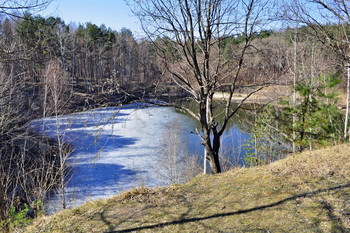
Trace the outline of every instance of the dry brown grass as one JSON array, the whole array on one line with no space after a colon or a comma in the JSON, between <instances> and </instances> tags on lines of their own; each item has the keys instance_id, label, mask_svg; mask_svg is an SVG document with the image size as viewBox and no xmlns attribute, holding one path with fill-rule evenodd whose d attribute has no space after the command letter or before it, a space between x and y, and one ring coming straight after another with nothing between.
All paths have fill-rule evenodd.
<instances>
[{"instance_id":1,"label":"dry brown grass","mask_svg":"<svg viewBox=\"0 0 350 233\"><path fill-rule=\"evenodd\" d=\"M141 188L129 191L110 199L88 203L72 210L63 211L51 217L44 217L37 220L33 225L26 229L26 232L131 232L135 231L150 232L342 232L350 230L350 143L320 150L293 155L266 166L236 169L223 174L207 176L202 175L195 178L186 184L154 189Z\"/></svg>"},{"instance_id":2,"label":"dry brown grass","mask_svg":"<svg viewBox=\"0 0 350 233\"><path fill-rule=\"evenodd\" d=\"M263 103L278 102L282 99L284 99L288 96L289 96L291 92L291 88L289 86L275 85L270 85L272 86L268 86L253 94L244 102L249 103ZM246 98L249 93L234 93L231 99L235 102L239 102ZM214 95L214 99L219 100L221 100L228 99L229 95L227 92L216 92Z\"/></svg>"}]
</instances>

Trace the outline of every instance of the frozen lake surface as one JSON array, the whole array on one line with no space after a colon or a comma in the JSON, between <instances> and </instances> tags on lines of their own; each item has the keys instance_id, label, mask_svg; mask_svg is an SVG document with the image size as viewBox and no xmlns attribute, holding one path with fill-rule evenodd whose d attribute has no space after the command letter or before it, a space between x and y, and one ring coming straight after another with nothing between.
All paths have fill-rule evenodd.
<instances>
[{"instance_id":1,"label":"frozen lake surface","mask_svg":"<svg viewBox=\"0 0 350 233\"><path fill-rule=\"evenodd\" d=\"M193 119L176 112L171 108L165 107L148 106L144 104L133 104L122 107L115 107L91 110L84 112L54 117L45 118L33 121L30 125L35 131L55 139L59 137L64 141L71 144L74 150L67 160L72 170L70 179L67 185L66 192L67 208L73 207L85 203L86 201L111 197L123 191L143 185L150 187L160 186L169 184L162 177L163 164L159 160L159 149L163 146L167 136L166 131L175 124L178 129L176 132L182 145L189 145L190 153L202 153L203 149L199 142L199 138L189 132L195 130L196 125ZM50 199L46 206L48 213L55 212L61 208L60 199L58 194ZM248 138L247 134L241 132L235 127L226 134L234 134L242 140Z\"/></svg>"}]
</instances>

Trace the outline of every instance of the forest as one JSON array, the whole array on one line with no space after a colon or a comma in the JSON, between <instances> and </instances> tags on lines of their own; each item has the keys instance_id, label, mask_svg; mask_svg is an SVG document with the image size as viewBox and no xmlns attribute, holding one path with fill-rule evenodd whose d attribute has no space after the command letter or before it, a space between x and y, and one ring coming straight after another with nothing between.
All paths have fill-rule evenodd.
<instances>
[{"instance_id":1,"label":"forest","mask_svg":"<svg viewBox=\"0 0 350 233\"><path fill-rule=\"evenodd\" d=\"M333 17L337 18L336 23L312 21L296 3L290 14L274 17L286 27L260 27L260 12L266 5L255 5L257 1L246 1L241 21L247 25L241 26L234 25L236 31L226 26L219 34L218 20L228 20L227 16L210 21L209 10L213 15L221 13L205 5L208 15L184 31L173 24L165 29L167 21L176 22L168 10L160 11L163 17L156 17L151 11L157 1L151 1L145 6L135 6L135 12L144 23L159 22L156 32L151 35L155 28L144 28L148 37L138 38L127 28L117 31L102 25L65 23L60 17L45 17L27 12L15 17L3 14L0 21L0 186L0 227L7 228L24 208L26 216L34 217L42 212L42 204L49 192L55 189L64 189L67 155L72 151L69 145L36 134L27 127L28 123L35 119L101 107L122 105L135 101L147 101L160 100L170 105L181 99L194 99L198 104L198 114L181 105L176 108L187 112L201 123L203 133L198 133L202 140L213 173L220 173L220 138L228 122L251 96L264 97L250 103L254 103L255 122L252 141L247 143L250 153L246 160L248 165L258 165L271 162L277 150L271 143L276 135L291 144L290 153L341 143L348 140L349 56L349 32L348 7L335 0L337 5L321 5L322 1L315 1ZM174 6L172 1L163 1L171 7L180 7L179 25L190 25L188 20L197 16L198 12L185 12L187 5ZM219 105L225 106L225 113L216 114L214 110ZM215 93L228 93L229 98L214 98ZM231 101L235 95L247 96L239 101ZM198 34L190 33L191 29L198 30ZM239 104L232 111L232 104ZM228 10L221 14L234 13ZM214 5L221 1L213 1ZM217 120L219 114L222 121Z\"/></svg>"}]
</instances>

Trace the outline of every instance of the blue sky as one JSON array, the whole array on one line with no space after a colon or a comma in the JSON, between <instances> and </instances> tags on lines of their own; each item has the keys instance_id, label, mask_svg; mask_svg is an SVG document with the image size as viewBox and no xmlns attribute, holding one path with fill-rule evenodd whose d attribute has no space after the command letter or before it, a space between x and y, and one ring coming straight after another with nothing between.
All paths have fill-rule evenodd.
<instances>
[{"instance_id":1,"label":"blue sky","mask_svg":"<svg viewBox=\"0 0 350 233\"><path fill-rule=\"evenodd\" d=\"M82 23L90 22L99 25L104 24L109 27L118 31L124 27L129 29L136 35L142 35L140 25L137 18L133 16L131 11L125 2L125 0L58 0L54 0L44 12L39 12L43 16L50 16L61 17L67 25L71 22Z\"/></svg>"}]
</instances>

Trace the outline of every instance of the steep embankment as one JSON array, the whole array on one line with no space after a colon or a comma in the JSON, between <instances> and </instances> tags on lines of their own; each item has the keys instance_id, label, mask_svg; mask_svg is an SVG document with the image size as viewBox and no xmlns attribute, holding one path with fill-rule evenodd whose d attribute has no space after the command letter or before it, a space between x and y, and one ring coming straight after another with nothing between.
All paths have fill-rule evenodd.
<instances>
[{"instance_id":1,"label":"steep embankment","mask_svg":"<svg viewBox=\"0 0 350 233\"><path fill-rule=\"evenodd\" d=\"M74 209L61 212L55 216L39 218L32 226L28 228L26 232L130 232L134 231L155 232L342 232L350 227L350 144L347 144L295 155L266 166L237 169L223 174L197 177L187 184L168 187L151 190L143 188L131 191L107 200L89 203Z\"/></svg>"}]
</instances>

